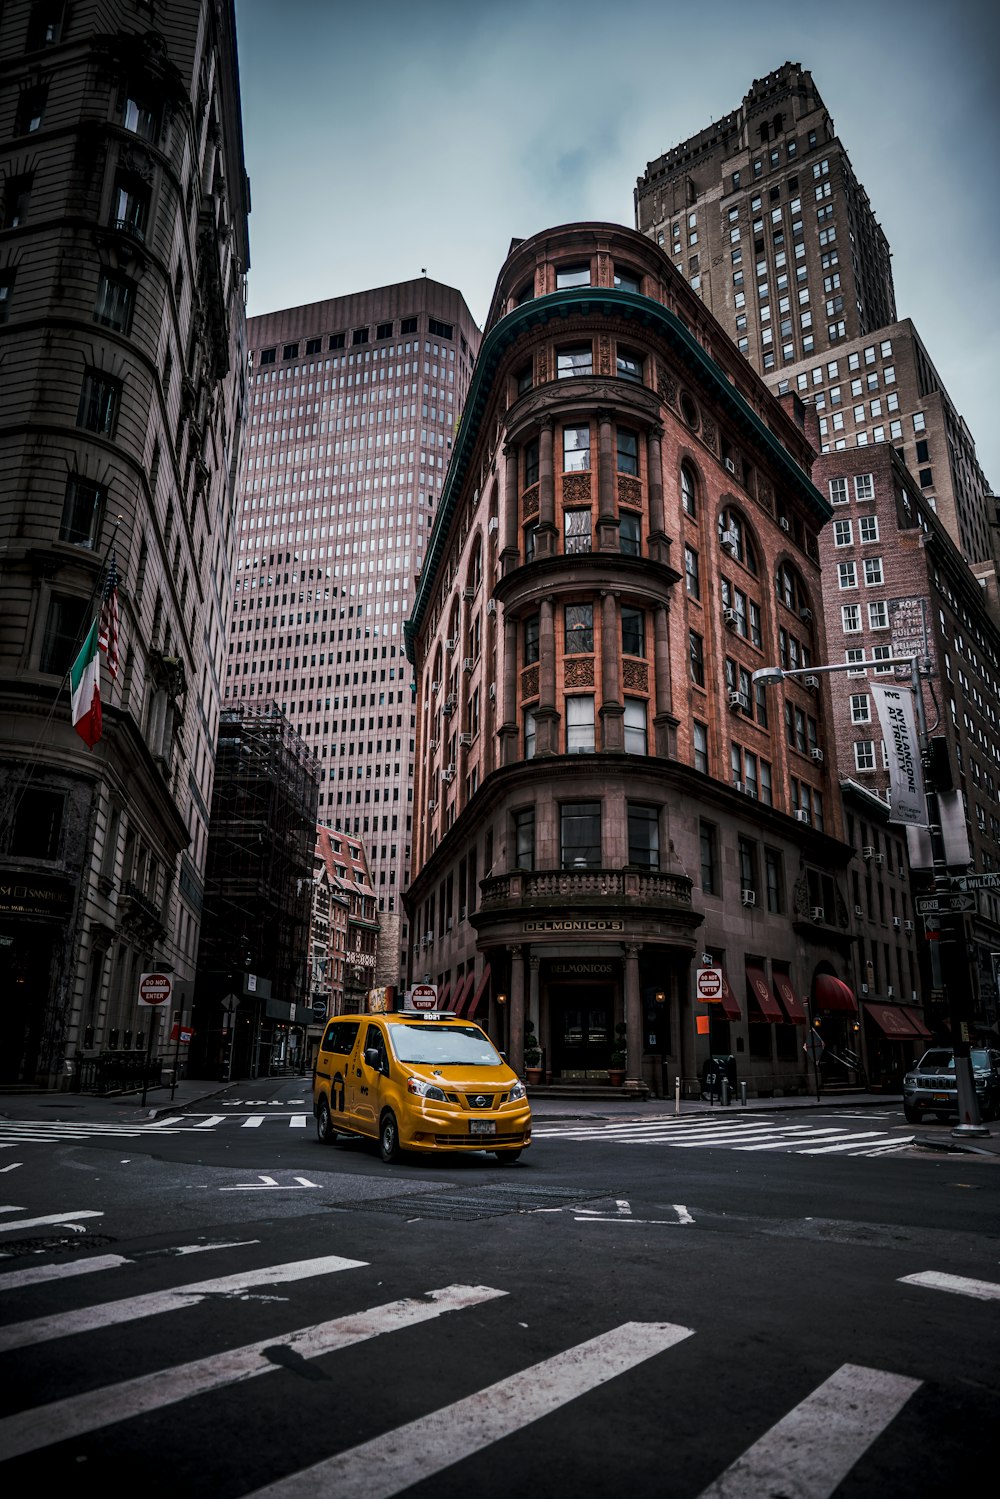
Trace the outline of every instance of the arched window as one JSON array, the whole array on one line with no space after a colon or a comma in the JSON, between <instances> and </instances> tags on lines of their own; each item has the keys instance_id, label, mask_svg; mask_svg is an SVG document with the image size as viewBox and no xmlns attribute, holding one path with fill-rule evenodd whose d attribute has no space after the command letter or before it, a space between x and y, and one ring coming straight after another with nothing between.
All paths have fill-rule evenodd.
<instances>
[{"instance_id":1,"label":"arched window","mask_svg":"<svg viewBox=\"0 0 1000 1499\"><path fill-rule=\"evenodd\" d=\"M697 482L691 465L685 462L681 464L680 477L682 509L686 515L695 518L697 511Z\"/></svg>"},{"instance_id":2,"label":"arched window","mask_svg":"<svg viewBox=\"0 0 1000 1499\"><path fill-rule=\"evenodd\" d=\"M800 576L788 562L782 562L778 567L776 574L776 593L778 600L795 613L801 615L802 611L807 609L808 597Z\"/></svg>"},{"instance_id":3,"label":"arched window","mask_svg":"<svg viewBox=\"0 0 1000 1499\"><path fill-rule=\"evenodd\" d=\"M758 572L758 561L755 548L742 514L734 508L726 507L719 514L719 542L729 554L756 576Z\"/></svg>"}]
</instances>

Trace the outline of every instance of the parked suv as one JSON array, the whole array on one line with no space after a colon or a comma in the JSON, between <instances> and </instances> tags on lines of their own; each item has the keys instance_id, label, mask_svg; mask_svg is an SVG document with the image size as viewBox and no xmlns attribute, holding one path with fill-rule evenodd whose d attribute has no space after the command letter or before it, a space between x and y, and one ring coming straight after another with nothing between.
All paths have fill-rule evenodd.
<instances>
[{"instance_id":1,"label":"parked suv","mask_svg":"<svg viewBox=\"0 0 1000 1499\"><path fill-rule=\"evenodd\" d=\"M477 1025L446 1014L407 1012L336 1017L327 1024L316 1060L313 1081L313 1106L319 1142L332 1143L340 1133L378 1140L383 1161L393 1162L402 1151L472 1150L493 1152L501 1164L511 1164L531 1142L531 1117L525 1087Z\"/></svg>"},{"instance_id":2,"label":"parked suv","mask_svg":"<svg viewBox=\"0 0 1000 1499\"><path fill-rule=\"evenodd\" d=\"M952 1048L931 1048L921 1057L915 1068L906 1074L903 1083L904 1114L909 1123L920 1123L925 1112L932 1112L942 1120L958 1114L958 1099L954 1052ZM972 1067L981 1120L985 1121L1000 1117L1000 1051L974 1047L971 1051Z\"/></svg>"}]
</instances>

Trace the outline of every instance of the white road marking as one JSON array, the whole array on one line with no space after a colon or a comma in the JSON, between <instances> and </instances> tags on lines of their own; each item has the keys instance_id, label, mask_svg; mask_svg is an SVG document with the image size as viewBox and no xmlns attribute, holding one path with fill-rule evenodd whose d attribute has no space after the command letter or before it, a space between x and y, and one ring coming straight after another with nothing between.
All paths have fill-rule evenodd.
<instances>
[{"instance_id":1,"label":"white road marking","mask_svg":"<svg viewBox=\"0 0 1000 1499\"><path fill-rule=\"evenodd\" d=\"M786 1495L801 1499L828 1499L875 1439L886 1428L920 1386L921 1381L846 1363L775 1425L703 1491L699 1499L745 1499L749 1495Z\"/></svg>"},{"instance_id":2,"label":"white road marking","mask_svg":"<svg viewBox=\"0 0 1000 1499\"><path fill-rule=\"evenodd\" d=\"M289 1124L290 1128L306 1128L309 1121L309 1116L305 1114L296 1114L289 1117Z\"/></svg>"},{"instance_id":3,"label":"white road marking","mask_svg":"<svg viewBox=\"0 0 1000 1499\"><path fill-rule=\"evenodd\" d=\"M445 1313L480 1304L508 1294L489 1287L454 1285L428 1292L425 1300L400 1300L198 1360L51 1403L0 1420L0 1451L6 1459L32 1452L229 1385L270 1373L284 1366L267 1355L278 1348L305 1359L315 1358L399 1329L419 1325Z\"/></svg>"},{"instance_id":4,"label":"white road marking","mask_svg":"<svg viewBox=\"0 0 1000 1499\"><path fill-rule=\"evenodd\" d=\"M830 1141L832 1139L852 1141L856 1139L866 1139L866 1135L856 1135L848 1131L832 1127L826 1129L810 1130L808 1135L810 1139ZM802 1142L784 1139L771 1142L759 1143L748 1146L736 1146L733 1150L744 1150L748 1151L780 1148L782 1145L797 1144Z\"/></svg>"},{"instance_id":5,"label":"white road marking","mask_svg":"<svg viewBox=\"0 0 1000 1499\"><path fill-rule=\"evenodd\" d=\"M271 1176L261 1176L258 1183L235 1184L221 1187L219 1191L257 1191L274 1189L283 1190L296 1190L304 1188L317 1188L319 1184L314 1183L306 1178L296 1176L294 1180L295 1186L291 1183L280 1184Z\"/></svg>"},{"instance_id":6,"label":"white road marking","mask_svg":"<svg viewBox=\"0 0 1000 1499\"><path fill-rule=\"evenodd\" d=\"M207 1296L241 1297L258 1286L282 1284L366 1266L365 1262L334 1256L324 1256L240 1273L178 1287L164 1292L155 1292L40 1318L0 1328L0 1352L83 1332L96 1330L199 1304Z\"/></svg>"},{"instance_id":7,"label":"white road marking","mask_svg":"<svg viewBox=\"0 0 1000 1499\"><path fill-rule=\"evenodd\" d=\"M24 1270L7 1272L0 1275L0 1292L60 1279L101 1271L135 1263L132 1259L118 1255L106 1255L64 1264L53 1264L28 1268Z\"/></svg>"},{"instance_id":8,"label":"white road marking","mask_svg":"<svg viewBox=\"0 0 1000 1499\"><path fill-rule=\"evenodd\" d=\"M19 1162L13 1162L0 1168L0 1174L12 1171L21 1167L23 1163Z\"/></svg>"},{"instance_id":9,"label":"white road marking","mask_svg":"<svg viewBox=\"0 0 1000 1499\"><path fill-rule=\"evenodd\" d=\"M877 1138L886 1139L885 1131L867 1131L848 1135L839 1143L804 1149L799 1149L794 1153L806 1155L813 1155L851 1150L860 1142L866 1139L872 1140Z\"/></svg>"},{"instance_id":10,"label":"white road marking","mask_svg":"<svg viewBox=\"0 0 1000 1499\"><path fill-rule=\"evenodd\" d=\"M235 1247L243 1247L259 1243L258 1238L245 1241L221 1241L177 1247L158 1252L177 1257Z\"/></svg>"},{"instance_id":11,"label":"white road marking","mask_svg":"<svg viewBox=\"0 0 1000 1499\"><path fill-rule=\"evenodd\" d=\"M74 1210L61 1214L57 1213L34 1218L0 1222L0 1231L5 1233L25 1229L48 1226L55 1224L75 1228L77 1220L101 1217L104 1213L94 1210Z\"/></svg>"},{"instance_id":12,"label":"white road marking","mask_svg":"<svg viewBox=\"0 0 1000 1499\"><path fill-rule=\"evenodd\" d=\"M454 1403L253 1492L244 1499L313 1499L320 1493L336 1494L337 1499L387 1499L441 1472L692 1336L693 1329L667 1323L626 1323Z\"/></svg>"},{"instance_id":13,"label":"white road marking","mask_svg":"<svg viewBox=\"0 0 1000 1499\"><path fill-rule=\"evenodd\" d=\"M264 1121L266 1115L252 1115L242 1122L242 1128L259 1128Z\"/></svg>"},{"instance_id":14,"label":"white road marking","mask_svg":"<svg viewBox=\"0 0 1000 1499\"><path fill-rule=\"evenodd\" d=\"M207 1117L193 1127L197 1129L204 1129L213 1128L219 1124L224 1122L226 1116L214 1114Z\"/></svg>"},{"instance_id":15,"label":"white road marking","mask_svg":"<svg viewBox=\"0 0 1000 1499\"><path fill-rule=\"evenodd\" d=\"M964 1295L983 1300L1000 1300L1000 1284L970 1278L960 1277L938 1272L929 1271L918 1273L900 1278L900 1283L916 1285L932 1289Z\"/></svg>"}]
</instances>

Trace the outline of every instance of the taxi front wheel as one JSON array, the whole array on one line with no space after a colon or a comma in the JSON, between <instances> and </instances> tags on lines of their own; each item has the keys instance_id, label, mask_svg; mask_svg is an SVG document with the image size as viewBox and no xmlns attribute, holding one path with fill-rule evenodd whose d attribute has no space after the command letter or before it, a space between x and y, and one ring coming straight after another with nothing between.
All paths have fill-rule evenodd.
<instances>
[{"instance_id":1,"label":"taxi front wheel","mask_svg":"<svg viewBox=\"0 0 1000 1499\"><path fill-rule=\"evenodd\" d=\"M388 1110L382 1117L380 1131L380 1154L383 1161L389 1165L399 1160L400 1154L399 1134L397 1122L392 1112Z\"/></svg>"}]
</instances>

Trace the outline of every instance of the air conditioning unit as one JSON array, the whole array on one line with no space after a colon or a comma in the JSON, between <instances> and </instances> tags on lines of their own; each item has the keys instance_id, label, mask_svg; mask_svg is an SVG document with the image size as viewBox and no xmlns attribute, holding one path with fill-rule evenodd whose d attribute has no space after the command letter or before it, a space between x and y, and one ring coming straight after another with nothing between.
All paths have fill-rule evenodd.
<instances>
[{"instance_id":1,"label":"air conditioning unit","mask_svg":"<svg viewBox=\"0 0 1000 1499\"><path fill-rule=\"evenodd\" d=\"M745 783L741 780L737 780L733 782L733 789L741 794L745 792Z\"/></svg>"},{"instance_id":2,"label":"air conditioning unit","mask_svg":"<svg viewBox=\"0 0 1000 1499\"><path fill-rule=\"evenodd\" d=\"M912 933L914 929L914 924L912 920L905 920L904 925L904 930L908 933Z\"/></svg>"},{"instance_id":3,"label":"air conditioning unit","mask_svg":"<svg viewBox=\"0 0 1000 1499\"><path fill-rule=\"evenodd\" d=\"M431 690L433 694L436 694L440 689L441 684L439 680L432 680L431 685Z\"/></svg>"},{"instance_id":4,"label":"air conditioning unit","mask_svg":"<svg viewBox=\"0 0 1000 1499\"><path fill-rule=\"evenodd\" d=\"M818 922L825 920L825 911L823 907L819 906L815 906L810 908L811 919Z\"/></svg>"},{"instance_id":5,"label":"air conditioning unit","mask_svg":"<svg viewBox=\"0 0 1000 1499\"><path fill-rule=\"evenodd\" d=\"M449 766L442 770L441 775L442 780L445 784L449 784L454 779L454 771L453 767Z\"/></svg>"},{"instance_id":6,"label":"air conditioning unit","mask_svg":"<svg viewBox=\"0 0 1000 1499\"><path fill-rule=\"evenodd\" d=\"M892 919L892 924L894 929L900 929L902 924L900 917L894 916Z\"/></svg>"},{"instance_id":7,"label":"air conditioning unit","mask_svg":"<svg viewBox=\"0 0 1000 1499\"><path fill-rule=\"evenodd\" d=\"M735 710L745 710L748 706L748 700L745 695L737 691L731 690L728 694L729 707Z\"/></svg>"},{"instance_id":8,"label":"air conditioning unit","mask_svg":"<svg viewBox=\"0 0 1000 1499\"><path fill-rule=\"evenodd\" d=\"M498 533L499 529L499 522L498 517L494 516L489 519L488 528L488 534L492 536Z\"/></svg>"},{"instance_id":9,"label":"air conditioning unit","mask_svg":"<svg viewBox=\"0 0 1000 1499\"><path fill-rule=\"evenodd\" d=\"M854 912L856 916L862 916L863 912L863 908L860 904L856 904L854 908Z\"/></svg>"},{"instance_id":10,"label":"air conditioning unit","mask_svg":"<svg viewBox=\"0 0 1000 1499\"><path fill-rule=\"evenodd\" d=\"M470 674L474 668L474 658L467 657L463 659L463 671Z\"/></svg>"},{"instance_id":11,"label":"air conditioning unit","mask_svg":"<svg viewBox=\"0 0 1000 1499\"><path fill-rule=\"evenodd\" d=\"M782 530L786 532L790 532L790 523L786 517L783 516L779 518L779 523Z\"/></svg>"},{"instance_id":12,"label":"air conditioning unit","mask_svg":"<svg viewBox=\"0 0 1000 1499\"><path fill-rule=\"evenodd\" d=\"M884 865L885 861L884 855L876 854L874 858L874 862L877 867L881 867Z\"/></svg>"},{"instance_id":13,"label":"air conditioning unit","mask_svg":"<svg viewBox=\"0 0 1000 1499\"><path fill-rule=\"evenodd\" d=\"M752 889L745 888L741 890L741 899L743 907L754 907L756 904L756 892Z\"/></svg>"},{"instance_id":14,"label":"air conditioning unit","mask_svg":"<svg viewBox=\"0 0 1000 1499\"><path fill-rule=\"evenodd\" d=\"M471 601L475 598L475 589L470 586L463 587L462 595L464 600Z\"/></svg>"},{"instance_id":15,"label":"air conditioning unit","mask_svg":"<svg viewBox=\"0 0 1000 1499\"><path fill-rule=\"evenodd\" d=\"M738 622L738 616L736 610L730 607L724 607L722 613L725 626L731 629L736 629Z\"/></svg>"},{"instance_id":16,"label":"air conditioning unit","mask_svg":"<svg viewBox=\"0 0 1000 1499\"><path fill-rule=\"evenodd\" d=\"M491 682L489 685L489 701L495 701L496 697L496 684Z\"/></svg>"},{"instance_id":17,"label":"air conditioning unit","mask_svg":"<svg viewBox=\"0 0 1000 1499\"><path fill-rule=\"evenodd\" d=\"M803 686L808 690L814 692L819 691L819 679L813 675L808 675L803 678Z\"/></svg>"},{"instance_id":18,"label":"air conditioning unit","mask_svg":"<svg viewBox=\"0 0 1000 1499\"><path fill-rule=\"evenodd\" d=\"M446 919L446 930L449 931L453 928L453 918L449 915Z\"/></svg>"},{"instance_id":19,"label":"air conditioning unit","mask_svg":"<svg viewBox=\"0 0 1000 1499\"><path fill-rule=\"evenodd\" d=\"M813 612L808 608L804 608L799 611L799 618L804 623L811 623L813 619Z\"/></svg>"},{"instance_id":20,"label":"air conditioning unit","mask_svg":"<svg viewBox=\"0 0 1000 1499\"><path fill-rule=\"evenodd\" d=\"M472 742L472 733L461 733L459 736L459 745L465 747L471 746Z\"/></svg>"},{"instance_id":21,"label":"air conditioning unit","mask_svg":"<svg viewBox=\"0 0 1000 1499\"><path fill-rule=\"evenodd\" d=\"M728 472L735 475L736 471L736 465L733 459L726 457L723 461Z\"/></svg>"},{"instance_id":22,"label":"air conditioning unit","mask_svg":"<svg viewBox=\"0 0 1000 1499\"><path fill-rule=\"evenodd\" d=\"M453 693L448 695L443 705L442 710L445 715L449 716L454 713L457 702L457 695Z\"/></svg>"},{"instance_id":23,"label":"air conditioning unit","mask_svg":"<svg viewBox=\"0 0 1000 1499\"><path fill-rule=\"evenodd\" d=\"M487 615L492 616L496 614L497 605L495 600L491 599L487 601L486 610Z\"/></svg>"},{"instance_id":24,"label":"air conditioning unit","mask_svg":"<svg viewBox=\"0 0 1000 1499\"><path fill-rule=\"evenodd\" d=\"M433 813L436 811L438 803L436 799L431 799L428 803L428 808L429 812Z\"/></svg>"},{"instance_id":25,"label":"air conditioning unit","mask_svg":"<svg viewBox=\"0 0 1000 1499\"><path fill-rule=\"evenodd\" d=\"M812 760L817 763L823 763L824 757L824 752L821 748L815 747L810 750Z\"/></svg>"},{"instance_id":26,"label":"air conditioning unit","mask_svg":"<svg viewBox=\"0 0 1000 1499\"><path fill-rule=\"evenodd\" d=\"M795 810L793 814L795 820L801 823L809 823L809 812L801 808Z\"/></svg>"},{"instance_id":27,"label":"air conditioning unit","mask_svg":"<svg viewBox=\"0 0 1000 1499\"><path fill-rule=\"evenodd\" d=\"M429 930L425 933L423 941L425 946L432 945L434 938L433 930Z\"/></svg>"},{"instance_id":28,"label":"air conditioning unit","mask_svg":"<svg viewBox=\"0 0 1000 1499\"><path fill-rule=\"evenodd\" d=\"M860 992L863 994L867 994L869 991L869 987L867 983L861 983L860 986Z\"/></svg>"},{"instance_id":29,"label":"air conditioning unit","mask_svg":"<svg viewBox=\"0 0 1000 1499\"><path fill-rule=\"evenodd\" d=\"M435 737L430 740L430 748L432 752L438 750L440 742L439 738Z\"/></svg>"},{"instance_id":30,"label":"air conditioning unit","mask_svg":"<svg viewBox=\"0 0 1000 1499\"><path fill-rule=\"evenodd\" d=\"M456 638L450 637L445 640L444 644L446 652L454 652L456 645Z\"/></svg>"},{"instance_id":31,"label":"air conditioning unit","mask_svg":"<svg viewBox=\"0 0 1000 1499\"><path fill-rule=\"evenodd\" d=\"M894 987L892 984L888 984L886 989L887 997L892 998L894 997Z\"/></svg>"},{"instance_id":32,"label":"air conditioning unit","mask_svg":"<svg viewBox=\"0 0 1000 1499\"><path fill-rule=\"evenodd\" d=\"M721 533L720 540L720 545L734 556L736 556L739 546L739 536L737 530L730 528Z\"/></svg>"},{"instance_id":33,"label":"air conditioning unit","mask_svg":"<svg viewBox=\"0 0 1000 1499\"><path fill-rule=\"evenodd\" d=\"M871 861L875 856L875 850L874 846L864 846L862 849L862 856L865 861Z\"/></svg>"},{"instance_id":34,"label":"air conditioning unit","mask_svg":"<svg viewBox=\"0 0 1000 1499\"><path fill-rule=\"evenodd\" d=\"M752 799L757 799L758 795L757 789L748 783L744 783L743 788L743 794Z\"/></svg>"}]
</instances>

